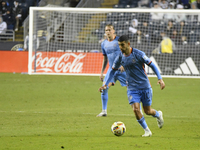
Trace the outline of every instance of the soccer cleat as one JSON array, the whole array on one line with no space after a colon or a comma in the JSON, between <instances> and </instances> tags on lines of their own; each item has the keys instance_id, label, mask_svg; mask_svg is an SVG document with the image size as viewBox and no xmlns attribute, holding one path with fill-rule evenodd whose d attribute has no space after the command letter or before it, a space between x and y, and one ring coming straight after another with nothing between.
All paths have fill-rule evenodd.
<instances>
[{"instance_id":1,"label":"soccer cleat","mask_svg":"<svg viewBox=\"0 0 200 150\"><path fill-rule=\"evenodd\" d=\"M142 137L151 137L152 136L152 132L150 131L145 131L145 134L142 135Z\"/></svg>"},{"instance_id":2,"label":"soccer cleat","mask_svg":"<svg viewBox=\"0 0 200 150\"><path fill-rule=\"evenodd\" d=\"M103 112L102 112L95 117L106 117L107 115L107 113Z\"/></svg>"},{"instance_id":3,"label":"soccer cleat","mask_svg":"<svg viewBox=\"0 0 200 150\"><path fill-rule=\"evenodd\" d=\"M161 128L163 127L164 123L163 115L162 111L158 111L159 115L160 114L159 118L157 118L158 127Z\"/></svg>"}]
</instances>

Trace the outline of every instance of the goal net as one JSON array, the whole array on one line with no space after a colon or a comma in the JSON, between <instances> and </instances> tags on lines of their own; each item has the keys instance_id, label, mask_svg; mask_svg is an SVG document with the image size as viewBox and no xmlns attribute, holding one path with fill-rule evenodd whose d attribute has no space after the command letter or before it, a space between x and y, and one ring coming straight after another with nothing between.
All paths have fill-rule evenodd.
<instances>
[{"instance_id":1,"label":"goal net","mask_svg":"<svg viewBox=\"0 0 200 150\"><path fill-rule=\"evenodd\" d=\"M29 32L29 58L28 73L32 74L85 75L99 75L101 70L103 59L101 48L101 43L104 39L105 25L110 24L114 26L116 35L120 36L125 34L129 36L132 47L144 51L149 58L155 63L163 76L172 77L200 77L200 10L180 10L148 9L102 9L98 8L94 9L90 8L71 8L55 7L51 8L37 7L30 7ZM154 72L147 66L145 66L147 74L154 76Z\"/></svg>"}]
</instances>

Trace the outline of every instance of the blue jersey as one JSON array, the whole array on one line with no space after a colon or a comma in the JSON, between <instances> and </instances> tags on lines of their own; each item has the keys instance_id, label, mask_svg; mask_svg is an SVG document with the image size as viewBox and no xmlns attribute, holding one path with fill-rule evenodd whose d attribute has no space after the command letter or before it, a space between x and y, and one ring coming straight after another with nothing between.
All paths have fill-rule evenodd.
<instances>
[{"instance_id":1,"label":"blue jersey","mask_svg":"<svg viewBox=\"0 0 200 150\"><path fill-rule=\"evenodd\" d=\"M147 76L145 69L145 64L149 65L154 71L159 79L161 79L162 78L157 68L152 62L145 54L145 53L137 49L132 49L132 52L127 56L126 56L123 54L121 52L115 60L112 67L114 68L112 69L117 69L122 65L124 68L126 72L127 77L128 89L129 90L138 90L151 88L150 82ZM108 85L110 79L109 77L105 84ZM111 74L110 72L110 76L112 77L112 75L114 71L113 70Z\"/></svg>"},{"instance_id":2,"label":"blue jersey","mask_svg":"<svg viewBox=\"0 0 200 150\"><path fill-rule=\"evenodd\" d=\"M115 59L121 52L119 47L118 42L119 37L117 37L112 41L104 40L101 45L103 55L106 56L107 56L109 63L109 67L112 67L113 63Z\"/></svg>"}]
</instances>

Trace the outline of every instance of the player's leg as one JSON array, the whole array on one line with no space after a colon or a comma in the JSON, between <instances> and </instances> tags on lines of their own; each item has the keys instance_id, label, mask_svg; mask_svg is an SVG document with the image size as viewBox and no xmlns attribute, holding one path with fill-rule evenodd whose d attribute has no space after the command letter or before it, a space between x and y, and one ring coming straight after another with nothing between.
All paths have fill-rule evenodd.
<instances>
[{"instance_id":1,"label":"player's leg","mask_svg":"<svg viewBox=\"0 0 200 150\"><path fill-rule=\"evenodd\" d=\"M120 82L121 86L127 86L126 79L126 72L124 72L116 71L116 74L114 78L114 82L116 82L118 80ZM143 115L142 108L142 103L140 103L140 110L142 115Z\"/></svg>"},{"instance_id":2,"label":"player's leg","mask_svg":"<svg viewBox=\"0 0 200 150\"><path fill-rule=\"evenodd\" d=\"M108 96L108 91L109 87L113 84L110 83L108 86L108 88L102 91L101 94L102 108L102 112L95 117L102 117L105 116L103 117L107 116L107 110ZM106 81L109 76L109 72L110 72L112 68L109 68L104 79L103 86L105 83L105 79Z\"/></svg>"},{"instance_id":3,"label":"player's leg","mask_svg":"<svg viewBox=\"0 0 200 150\"><path fill-rule=\"evenodd\" d=\"M107 110L108 96L108 89L113 85L114 85L117 79L117 74L118 74L117 72L119 71L116 71L112 80L110 84L109 82L108 88L102 91L101 95L102 105L102 111L101 113L96 116L98 117L107 116ZM126 86L126 74L124 71L123 76L124 80L123 81L123 86ZM104 80L105 81L108 77L108 75L111 70L111 68L109 68L105 77ZM104 86L105 82L103 84Z\"/></svg>"},{"instance_id":4,"label":"player's leg","mask_svg":"<svg viewBox=\"0 0 200 150\"><path fill-rule=\"evenodd\" d=\"M107 110L108 96L108 90L112 85L112 83L109 83L108 88L102 91L101 95L102 105L102 112L97 115L97 117L106 117L107 115ZM106 82L102 83L105 84L105 83Z\"/></svg>"},{"instance_id":5,"label":"player's leg","mask_svg":"<svg viewBox=\"0 0 200 150\"><path fill-rule=\"evenodd\" d=\"M164 123L163 115L162 111L158 111L154 109L151 108L151 106L142 106L144 107L144 111L147 115L151 115L157 119L158 127L161 128L163 127Z\"/></svg>"},{"instance_id":6,"label":"player's leg","mask_svg":"<svg viewBox=\"0 0 200 150\"><path fill-rule=\"evenodd\" d=\"M142 100L143 104L143 107L145 114L150 115L156 118L157 118L158 126L160 128L162 128L164 123L164 121L162 111L158 111L154 109L151 108L152 98L152 90L151 88L147 90L143 90L143 96Z\"/></svg>"},{"instance_id":7,"label":"player's leg","mask_svg":"<svg viewBox=\"0 0 200 150\"><path fill-rule=\"evenodd\" d=\"M130 104L132 108L136 118L138 122L144 130L145 132L144 136L143 134L142 137L147 137L152 136L152 133L148 127L147 123L146 123L145 119L140 110L140 105L141 93L140 95L139 90L132 91L128 90L127 92L129 103Z\"/></svg>"}]
</instances>

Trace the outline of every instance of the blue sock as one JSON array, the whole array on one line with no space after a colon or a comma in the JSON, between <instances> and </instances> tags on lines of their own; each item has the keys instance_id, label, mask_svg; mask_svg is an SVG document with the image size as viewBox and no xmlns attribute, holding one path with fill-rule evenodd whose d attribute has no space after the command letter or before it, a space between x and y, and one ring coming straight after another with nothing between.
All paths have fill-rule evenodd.
<instances>
[{"instance_id":1,"label":"blue sock","mask_svg":"<svg viewBox=\"0 0 200 150\"><path fill-rule=\"evenodd\" d=\"M143 129L146 129L147 128L147 124L145 120L144 116L139 120L137 120L140 125L141 125Z\"/></svg>"},{"instance_id":2,"label":"blue sock","mask_svg":"<svg viewBox=\"0 0 200 150\"><path fill-rule=\"evenodd\" d=\"M155 109L156 113L153 117L154 117L158 118L160 114L159 114L157 110L156 111Z\"/></svg>"},{"instance_id":3,"label":"blue sock","mask_svg":"<svg viewBox=\"0 0 200 150\"><path fill-rule=\"evenodd\" d=\"M101 94L102 106L102 110L107 110L108 94L108 88L104 90L103 91Z\"/></svg>"}]
</instances>

